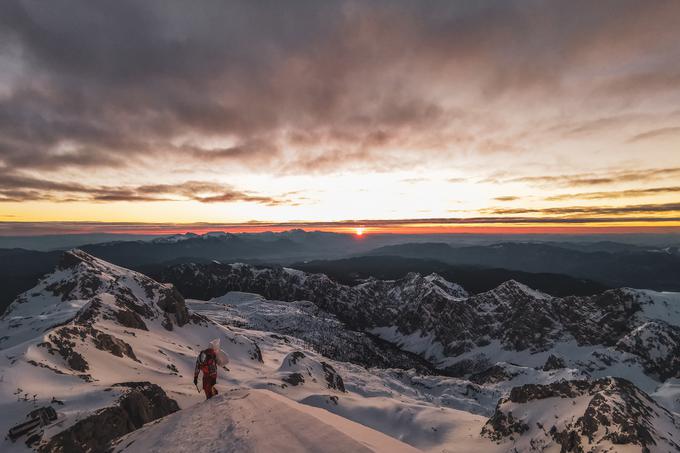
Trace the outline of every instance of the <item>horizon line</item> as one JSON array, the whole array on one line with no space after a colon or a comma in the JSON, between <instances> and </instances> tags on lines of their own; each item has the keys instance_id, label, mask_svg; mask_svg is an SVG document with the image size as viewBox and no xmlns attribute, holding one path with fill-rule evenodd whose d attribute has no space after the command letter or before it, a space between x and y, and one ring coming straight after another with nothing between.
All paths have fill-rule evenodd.
<instances>
[{"instance_id":1,"label":"horizon line","mask_svg":"<svg viewBox=\"0 0 680 453\"><path fill-rule=\"evenodd\" d=\"M133 222L73 221L0 221L0 237L19 236L37 236L91 234L163 235L192 233L201 234L218 231L234 233L250 233L279 232L295 230L331 232L353 234L360 227L364 235L379 234L515 234L572 234L576 235L599 234L680 234L680 217L637 217L617 218L605 217L579 218L497 217L477 217L471 218L378 219L327 221L298 221L276 222L261 221L233 222L189 222L185 223L163 222Z\"/></svg>"}]
</instances>

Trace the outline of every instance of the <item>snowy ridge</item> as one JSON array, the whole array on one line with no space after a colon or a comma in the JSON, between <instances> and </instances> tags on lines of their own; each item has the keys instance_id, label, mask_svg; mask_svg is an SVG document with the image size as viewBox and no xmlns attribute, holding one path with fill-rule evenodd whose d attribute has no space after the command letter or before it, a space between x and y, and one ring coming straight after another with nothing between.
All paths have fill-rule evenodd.
<instances>
[{"instance_id":1,"label":"snowy ridge","mask_svg":"<svg viewBox=\"0 0 680 453\"><path fill-rule=\"evenodd\" d=\"M325 411L297 403L267 390L236 390L224 396L220 395L214 399L169 416L161 422L149 425L119 440L114 448L116 453L129 452L215 452L235 453L247 451L284 451L294 453L321 451L332 453L357 452L414 453L418 450L383 434ZM209 440L197 443L197 438Z\"/></svg>"},{"instance_id":2,"label":"snowy ridge","mask_svg":"<svg viewBox=\"0 0 680 453\"><path fill-rule=\"evenodd\" d=\"M484 293L469 295L459 286L436 275L422 276L410 273L401 280L390 281L370 280L355 286L342 285L321 274L309 274L284 268L258 269L244 264L234 265L213 263L208 265L192 264L173 266L163 274L164 280L172 282L185 294L206 299L232 291L255 292L268 299L287 301L310 301L320 309L333 315L353 329L375 334L407 351L419 354L448 373L464 376L487 368L498 362L518 361L523 366L540 367L553 352L564 357L567 366L603 376L615 366L631 369L625 375L630 378L637 373L645 373L657 381L680 376L680 368L677 363L677 330L680 326L680 294L638 290L624 288L611 290L592 296L552 297L512 280ZM653 332L643 340L635 330L648 323Z\"/></svg>"},{"instance_id":3,"label":"snowy ridge","mask_svg":"<svg viewBox=\"0 0 680 453\"><path fill-rule=\"evenodd\" d=\"M594 381L564 381L548 385L527 385L513 389L507 397L500 400L495 412L483 429L484 436L499 442L512 441L512 451L523 452L539 452L558 448L562 451L609 451L613 443L617 451L680 451L680 425L668 411L660 406L628 381L617 378L604 378Z\"/></svg>"},{"instance_id":4,"label":"snowy ridge","mask_svg":"<svg viewBox=\"0 0 680 453\"><path fill-rule=\"evenodd\" d=\"M142 327L145 320L161 320L167 328L186 323L188 318L182 297L170 286L162 285L145 276L98 259L79 250L64 253L55 272L42 279L36 287L18 296L0 319L0 330L6 333L0 339L0 345L3 349L13 346L38 334L75 318L81 319L98 315L115 318L131 327Z\"/></svg>"},{"instance_id":5,"label":"snowy ridge","mask_svg":"<svg viewBox=\"0 0 680 453\"><path fill-rule=\"evenodd\" d=\"M221 326L207 317L187 312L187 318L181 317L184 301L171 287L155 282L137 273L109 264L78 251L65 253L63 264L35 288L21 297L1 322L28 323L12 327L5 340L0 358L0 429L6 431L35 407L49 404L54 398L64 404L57 407L58 422L46 427L35 447L45 451L61 451L65 442L84 442L70 445L71 451L85 450L94 441L81 431L90 417L98 417L103 408L114 408L125 394L125 382L148 381L158 385L184 409L204 400L191 383L195 355L213 338L221 338L222 347L230 355L229 371L220 370L219 390L223 393L235 387L275 391L288 398L325 409L342 408L347 419L363 421L368 407L376 415L356 441L366 445L365 437L381 439L385 435L398 436L403 427L398 422L404 413L415 412L421 420L408 424L409 439L415 444L437 450L442 444L456 440L445 436L432 444L430 433L443 413L448 421L439 428L458 426L456 420L463 419L474 425L473 436L480 441L479 430L485 419L452 407L477 403L463 395L464 385L451 390L443 408L431 404L429 395L420 391L417 376L410 378L386 372L380 377L360 366L330 360L311 350L294 338L261 331ZM6 439L0 446L3 452L27 451L24 442L11 443ZM35 317L46 322L47 330L25 328ZM41 316L42 312L59 313L59 325ZM405 452L410 450L396 439L393 443ZM132 444L127 451L148 451ZM72 309L72 297L79 302L80 309ZM399 399L394 398L396 390L406 393ZM290 409L286 418L295 418L295 410ZM314 451L314 442L305 447Z\"/></svg>"},{"instance_id":6,"label":"snowy ridge","mask_svg":"<svg viewBox=\"0 0 680 453\"><path fill-rule=\"evenodd\" d=\"M337 446L345 451L522 451L527 442L554 445L530 424L534 419L555 418L604 394L611 401L591 429L598 449L614 451L631 451L677 444L677 405L680 386L673 376L661 383L659 369L673 374L672 348L660 347L674 338L658 318L675 327L678 316L677 295L624 290L571 300L575 310L571 319L560 301L510 281L493 292L472 296L438 276L410 275L398 281L368 281L356 287L340 286L325 276L217 263L182 268L187 280L168 285L77 251L67 252L56 271L18 298L0 322L4 337L0 345L0 429L6 431L32 409L58 399L57 418L32 445L44 452L96 450L117 439L116 452L181 451L188 440L197 451L212 451L210 445L265 449L277 438L291 451L330 451ZM215 337L230 356L229 369L220 369L217 388L222 396L206 404L191 381L195 356ZM441 342L436 365L395 346L409 328L414 340L431 336L427 343ZM215 289L226 283L240 291L208 300L184 300L179 291L189 283ZM490 422L525 407L527 430L506 436ZM154 412L139 423L127 423L141 413L120 414L121 401L142 401L149 396ZM367 332L376 320L396 320L393 343L380 342ZM615 424L650 434L643 439L598 435ZM540 338L527 338L525 349L513 349L521 332L544 325L545 318L552 322ZM107 438L93 439L83 425L125 426ZM460 377L442 376L436 366L469 363ZM445 334L471 345L452 357ZM225 408L217 425L198 423L217 406ZM23 440L14 443L4 440L0 449L11 453L29 450ZM559 408L543 405L546 393L561 391ZM592 380L605 374L629 376L633 383L621 380ZM619 422L618 403L626 405L627 425ZM191 439L183 425L187 423L202 434ZM534 320L511 319L520 315L536 317L538 325L521 325ZM471 336L483 327L488 343ZM533 388L525 403L515 398ZM496 335L505 325L513 336ZM574 430L565 423L559 425L560 432ZM580 391L561 392L563 384ZM150 421L142 430L129 432ZM365 357L379 366L371 368ZM627 450L618 449L622 440Z\"/></svg>"}]
</instances>

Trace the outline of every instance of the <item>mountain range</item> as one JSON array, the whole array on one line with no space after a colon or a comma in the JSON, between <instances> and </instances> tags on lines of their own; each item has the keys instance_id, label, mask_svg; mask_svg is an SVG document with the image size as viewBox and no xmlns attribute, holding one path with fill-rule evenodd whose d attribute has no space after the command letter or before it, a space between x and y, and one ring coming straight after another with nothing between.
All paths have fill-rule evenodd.
<instances>
[{"instance_id":1,"label":"mountain range","mask_svg":"<svg viewBox=\"0 0 680 453\"><path fill-rule=\"evenodd\" d=\"M2 441L1 451L187 451L211 451L209 445L228 445L227 451L248 451L275 447L289 451L599 451L680 451L680 294L617 288L588 296L553 297L512 280L483 293L470 294L465 288L438 275L409 274L397 280L370 279L355 285L344 285L324 275L284 267L260 268L245 264L180 264L167 268L160 282L75 249L60 256L55 268L33 288L19 296L0 319L0 351L0 429L6 430L38 407L52 405L58 419L16 442ZM219 371L219 396L205 403L191 383L195 355L216 337L232 361Z\"/></svg>"},{"instance_id":2,"label":"mountain range","mask_svg":"<svg viewBox=\"0 0 680 453\"><path fill-rule=\"evenodd\" d=\"M646 248L621 244L604 243L588 244L550 243L528 242L524 243L504 242L485 246L469 246L461 247L443 243L410 243L381 247L370 252L371 255L383 255L435 259L449 264L504 268L528 272L543 272L568 275L573 277L593 280L612 287L623 286L661 290L676 291L680 290L680 247Z\"/></svg>"},{"instance_id":3,"label":"mountain range","mask_svg":"<svg viewBox=\"0 0 680 453\"><path fill-rule=\"evenodd\" d=\"M424 236L416 243L414 235L369 235L365 237L345 234L291 230L279 233L232 233L216 232L200 235L191 233L135 240L82 244L79 248L104 260L157 277L168 266L185 263L208 263L214 260L227 263L242 262L266 266L284 265L308 271L325 273L343 283L356 282L363 278L393 279L402 277L409 272L436 273L465 284L466 289L473 293L486 291L511 278L552 295L588 295L610 288L624 286L657 290L680 291L680 256L677 243L670 237L657 238L658 246L643 241L636 244L606 240L578 240L571 238L558 241L547 238L541 242L533 241L493 242L490 238L455 236L455 243L421 242L435 236ZM0 311L4 309L18 294L30 288L57 263L62 250L47 251L12 248L0 250ZM67 236L69 243L78 242L73 236ZM86 235L81 240L93 239Z\"/></svg>"}]
</instances>

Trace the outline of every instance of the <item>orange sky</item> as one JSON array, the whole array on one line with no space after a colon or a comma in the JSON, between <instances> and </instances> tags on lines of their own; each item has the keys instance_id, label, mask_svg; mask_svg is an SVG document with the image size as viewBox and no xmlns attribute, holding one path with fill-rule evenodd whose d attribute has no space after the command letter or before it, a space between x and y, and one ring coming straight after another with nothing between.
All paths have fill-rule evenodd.
<instances>
[{"instance_id":1,"label":"orange sky","mask_svg":"<svg viewBox=\"0 0 680 453\"><path fill-rule=\"evenodd\" d=\"M530 234L582 235L591 234L680 234L680 226L675 222L664 222L651 224L632 222L628 226L612 223L577 225L544 224L540 225L514 224L472 224L458 225L423 222L380 224L376 221L364 222L346 221L338 224L324 223L289 223L278 225L274 223L234 224L158 224L79 222L8 222L0 223L0 236L28 235L104 233L162 235L191 233L202 234L214 231L222 231L236 233L253 233L270 231L277 232L298 228L310 231L324 231L342 233L357 234L361 228L362 236L374 234L493 234L497 235Z\"/></svg>"}]
</instances>

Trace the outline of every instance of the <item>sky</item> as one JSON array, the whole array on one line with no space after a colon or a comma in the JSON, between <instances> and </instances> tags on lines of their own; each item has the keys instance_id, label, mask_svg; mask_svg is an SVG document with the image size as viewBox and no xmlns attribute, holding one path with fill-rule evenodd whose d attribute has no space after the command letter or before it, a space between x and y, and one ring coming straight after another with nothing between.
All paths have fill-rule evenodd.
<instances>
[{"instance_id":1,"label":"sky","mask_svg":"<svg viewBox=\"0 0 680 453\"><path fill-rule=\"evenodd\" d=\"M0 2L0 234L129 230L145 231L155 224L190 230L192 225L219 225L231 230L302 228L341 229L364 227L368 231L621 231L680 231L680 1L673 0L323 1L4 1Z\"/></svg>"}]
</instances>

